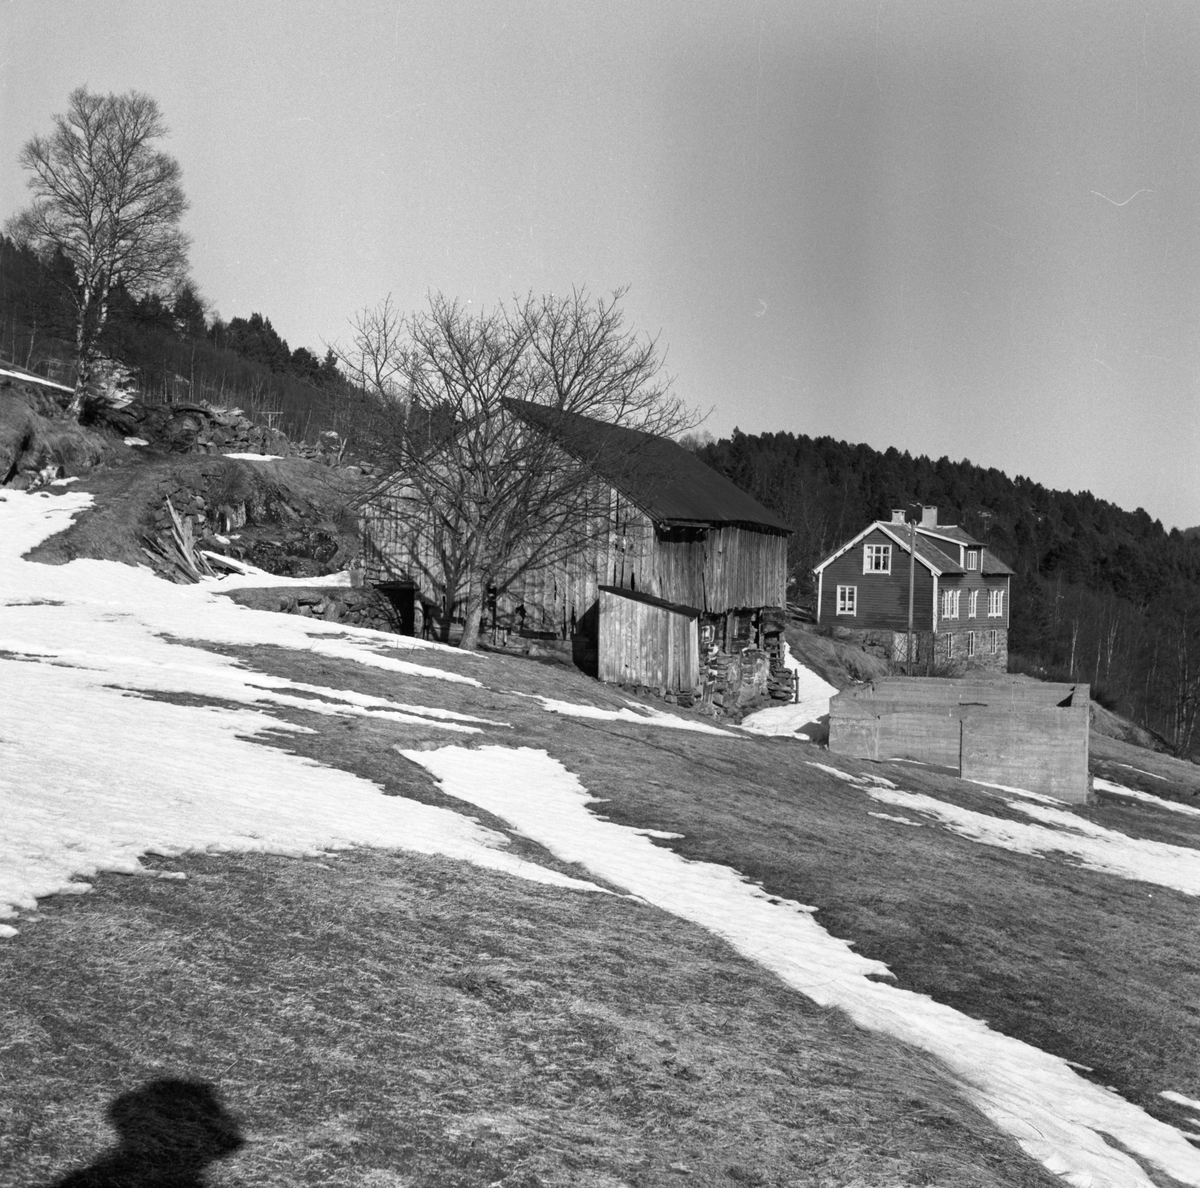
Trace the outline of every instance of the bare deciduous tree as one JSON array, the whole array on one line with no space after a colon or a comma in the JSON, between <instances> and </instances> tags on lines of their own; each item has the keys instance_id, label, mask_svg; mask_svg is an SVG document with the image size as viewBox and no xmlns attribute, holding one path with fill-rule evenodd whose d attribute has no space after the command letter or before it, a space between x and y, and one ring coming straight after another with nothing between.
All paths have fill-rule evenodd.
<instances>
[{"instance_id":1,"label":"bare deciduous tree","mask_svg":"<svg viewBox=\"0 0 1200 1188\"><path fill-rule=\"evenodd\" d=\"M7 223L11 238L47 257L61 252L74 268L69 290L74 307L78 378L72 410L79 412L92 369L98 339L107 319L110 293L119 285L136 297L170 288L184 278L188 241L178 225L188 205L180 185L181 170L175 159L151 145L167 132L155 100L137 91L99 96L81 87L71 93L67 112L56 116L50 136L34 136L22 149L19 162L29 173L33 202Z\"/></svg>"},{"instance_id":2,"label":"bare deciduous tree","mask_svg":"<svg viewBox=\"0 0 1200 1188\"><path fill-rule=\"evenodd\" d=\"M428 311L409 318L403 342L395 333L388 304L355 319L355 357L371 361L369 368L358 363L356 376L372 376L386 344L394 344L378 373L402 383L408 412L403 430L392 435L389 460L399 480L400 501L423 537L414 557L437 571L425 574L445 595L447 616L456 602L462 605L465 650L477 646L488 589L504 590L528 571L562 562L608 531L608 506L598 501L596 480L585 459L573 458L548 434L536 430L513 409L513 400L667 437L692 427L696 419L671 392L655 342L625 328L618 291L605 301L576 290L566 297L530 297L487 313L471 313L443 296L432 297ZM371 378L378 395L388 394Z\"/></svg>"}]
</instances>

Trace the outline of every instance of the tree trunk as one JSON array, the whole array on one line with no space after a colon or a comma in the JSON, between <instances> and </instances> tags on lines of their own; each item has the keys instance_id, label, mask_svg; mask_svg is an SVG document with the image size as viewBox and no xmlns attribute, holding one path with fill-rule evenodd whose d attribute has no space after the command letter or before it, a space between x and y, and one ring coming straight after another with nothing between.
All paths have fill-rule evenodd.
<instances>
[{"instance_id":1,"label":"tree trunk","mask_svg":"<svg viewBox=\"0 0 1200 1188\"><path fill-rule=\"evenodd\" d=\"M481 624L484 601L483 592L485 584L474 571L468 581L464 612L464 632L459 646L461 650L476 651L479 644Z\"/></svg>"}]
</instances>

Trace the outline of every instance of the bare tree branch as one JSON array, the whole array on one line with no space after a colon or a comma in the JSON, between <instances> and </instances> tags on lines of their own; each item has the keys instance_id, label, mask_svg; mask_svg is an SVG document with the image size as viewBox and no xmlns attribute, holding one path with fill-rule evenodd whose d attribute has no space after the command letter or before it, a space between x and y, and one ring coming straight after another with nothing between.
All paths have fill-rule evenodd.
<instances>
[{"instance_id":1,"label":"bare tree branch","mask_svg":"<svg viewBox=\"0 0 1200 1188\"><path fill-rule=\"evenodd\" d=\"M513 412L513 401L662 435L673 435L694 426L696 419L671 392L655 343L625 328L618 293L597 301L577 289L566 297L528 297L486 313L472 313L441 295L431 298L429 309L408 319L404 343L390 301L357 317L350 373L382 394L378 373L402 387L409 414L401 430L391 437L387 450L395 478L389 494L409 535L408 554L443 598L445 617L461 604L465 622L463 648L475 647L489 587L501 592L529 571L567 561L606 537L611 527L611 502L585 459L572 456L552 437Z\"/></svg>"}]
</instances>

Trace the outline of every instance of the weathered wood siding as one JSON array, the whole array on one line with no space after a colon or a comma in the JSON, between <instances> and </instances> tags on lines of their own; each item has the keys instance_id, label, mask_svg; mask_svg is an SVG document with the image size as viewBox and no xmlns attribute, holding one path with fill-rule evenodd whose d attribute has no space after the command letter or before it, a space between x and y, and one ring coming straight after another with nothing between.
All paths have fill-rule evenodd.
<instances>
[{"instance_id":1,"label":"weathered wood siding","mask_svg":"<svg viewBox=\"0 0 1200 1188\"><path fill-rule=\"evenodd\" d=\"M907 631L908 620L909 554L880 530L869 533L851 549L823 569L819 621L824 626L839 626L855 630L881 629ZM932 631L933 579L929 570L918 561L914 577L914 631ZM892 573L863 573L865 548L869 544L890 544L892 548ZM857 612L855 616L837 614L837 589L839 585L857 586Z\"/></svg>"},{"instance_id":2,"label":"weathered wood siding","mask_svg":"<svg viewBox=\"0 0 1200 1188\"><path fill-rule=\"evenodd\" d=\"M600 591L598 667L599 679L607 682L644 685L674 692L691 692L700 686L698 616L605 591Z\"/></svg>"},{"instance_id":3,"label":"weathered wood siding","mask_svg":"<svg viewBox=\"0 0 1200 1188\"><path fill-rule=\"evenodd\" d=\"M786 535L737 527L658 530L648 517L608 488L600 503L608 506L602 527L571 556L521 574L505 584L496 602L499 622L515 626L518 608L525 608L520 623L527 630L553 633L568 639L597 606L601 585L619 586L713 613L786 604ZM413 579L424 598L443 606L447 593L439 582L444 569L440 544L417 505L399 488L374 500L363 509L364 551L368 581ZM449 603L457 605L465 593L457 588L449 592ZM509 572L520 567L516 558Z\"/></svg>"}]
</instances>

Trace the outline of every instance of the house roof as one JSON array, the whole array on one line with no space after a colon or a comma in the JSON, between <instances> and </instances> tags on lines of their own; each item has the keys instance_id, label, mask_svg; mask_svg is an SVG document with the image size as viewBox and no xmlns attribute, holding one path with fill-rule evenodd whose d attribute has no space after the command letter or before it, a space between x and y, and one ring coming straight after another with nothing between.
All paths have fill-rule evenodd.
<instances>
[{"instance_id":1,"label":"house roof","mask_svg":"<svg viewBox=\"0 0 1200 1188\"><path fill-rule=\"evenodd\" d=\"M934 576L960 575L968 572L953 556L927 537L931 535L927 529L924 535L918 525L915 544L917 560L925 565ZM873 531L879 530L907 553L909 546L907 526L885 521L877 521L870 524L814 568L814 573L819 573L827 566L855 546ZM949 538L981 548L980 571L983 576L1013 575L1014 571L988 550L957 528L952 528L960 536ZM945 531L939 525L939 535Z\"/></svg>"},{"instance_id":2,"label":"house roof","mask_svg":"<svg viewBox=\"0 0 1200 1188\"><path fill-rule=\"evenodd\" d=\"M985 576L1000 576L1011 575L1015 572L986 548L982 542L971 536L959 527L940 525L925 527L918 525L916 529L918 533L934 540L941 540L967 547L980 548L980 572Z\"/></svg>"},{"instance_id":3,"label":"house roof","mask_svg":"<svg viewBox=\"0 0 1200 1188\"><path fill-rule=\"evenodd\" d=\"M849 541L814 568L814 572L819 573L827 566L852 548L873 531L879 530L907 553L909 549L908 533L903 525L897 525L887 521L877 521L870 524ZM965 569L952 558L918 533L915 543L916 558L936 576L966 573Z\"/></svg>"},{"instance_id":4,"label":"house roof","mask_svg":"<svg viewBox=\"0 0 1200 1188\"><path fill-rule=\"evenodd\" d=\"M937 525L927 527L918 524L916 529L919 534L931 537L940 538L953 543L968 546L982 547L983 542L976 540L958 526Z\"/></svg>"},{"instance_id":5,"label":"house roof","mask_svg":"<svg viewBox=\"0 0 1200 1188\"><path fill-rule=\"evenodd\" d=\"M695 454L669 439L566 411L508 398L504 405L525 422L546 432L571 454L588 465L603 479L659 524L684 526L717 525L745 525L781 533L791 533L789 524L701 460Z\"/></svg>"}]
</instances>

